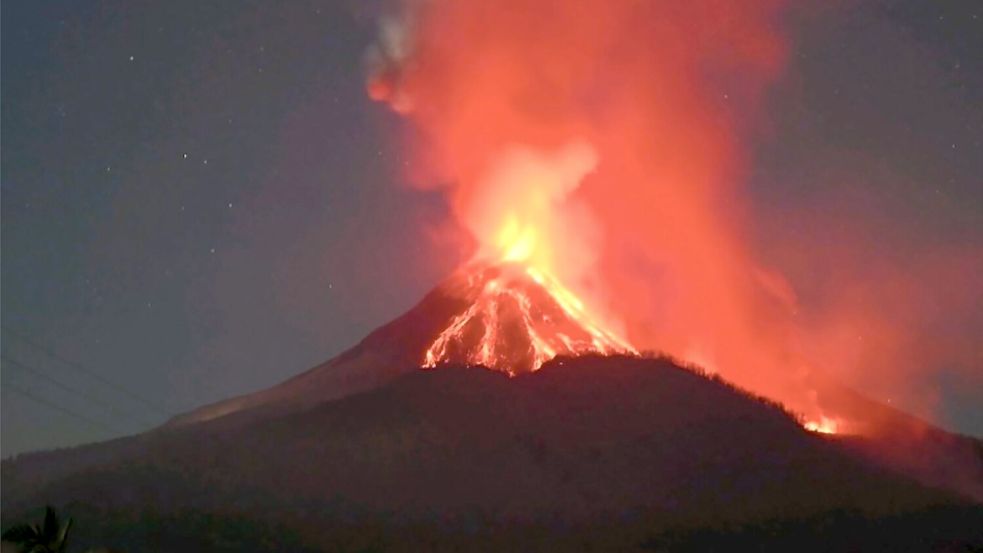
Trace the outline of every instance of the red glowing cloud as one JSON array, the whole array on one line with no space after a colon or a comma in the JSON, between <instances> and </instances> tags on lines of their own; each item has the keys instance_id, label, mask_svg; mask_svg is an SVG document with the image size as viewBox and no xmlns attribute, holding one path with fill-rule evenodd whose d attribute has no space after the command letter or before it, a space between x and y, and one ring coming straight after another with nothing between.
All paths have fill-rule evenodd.
<instances>
[{"instance_id":1,"label":"red glowing cloud","mask_svg":"<svg viewBox=\"0 0 983 553\"><path fill-rule=\"evenodd\" d=\"M822 409L811 374L824 364L849 362L836 330L858 323L882 330L886 340L897 343L894 326L876 323L877 315L831 305L822 322L801 323L794 285L756 258L742 189L749 162L748 146L760 128L764 92L780 76L785 63L786 40L779 26L785 3L776 1L693 0L688 2L475 0L405 2L402 14L382 21L380 40L371 53L370 97L387 103L411 122L412 181L419 186L443 188L459 224L475 238L479 251L548 271L585 302L593 316L639 349L655 349L698 364L756 392L775 398L816 421L837 416Z\"/></svg>"}]
</instances>

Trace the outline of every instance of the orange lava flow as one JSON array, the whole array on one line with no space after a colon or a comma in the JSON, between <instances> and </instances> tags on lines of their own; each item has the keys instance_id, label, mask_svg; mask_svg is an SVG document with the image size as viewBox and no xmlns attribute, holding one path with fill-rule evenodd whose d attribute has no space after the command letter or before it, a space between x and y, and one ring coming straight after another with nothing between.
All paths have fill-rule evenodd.
<instances>
[{"instance_id":1,"label":"orange lava flow","mask_svg":"<svg viewBox=\"0 0 983 553\"><path fill-rule=\"evenodd\" d=\"M812 432L824 434L838 434L838 424L836 420L823 416L822 415L818 421L810 420L804 422L802 427Z\"/></svg>"},{"instance_id":2,"label":"orange lava flow","mask_svg":"<svg viewBox=\"0 0 983 553\"><path fill-rule=\"evenodd\" d=\"M587 313L582 302L556 279L537 268L513 263L483 269L476 266L468 276L471 286L470 303L464 311L455 316L426 351L423 366L429 368L452 362L483 366L505 372L511 375L538 370L545 362L559 355L636 353L635 349L625 340L606 330Z\"/></svg>"}]
</instances>

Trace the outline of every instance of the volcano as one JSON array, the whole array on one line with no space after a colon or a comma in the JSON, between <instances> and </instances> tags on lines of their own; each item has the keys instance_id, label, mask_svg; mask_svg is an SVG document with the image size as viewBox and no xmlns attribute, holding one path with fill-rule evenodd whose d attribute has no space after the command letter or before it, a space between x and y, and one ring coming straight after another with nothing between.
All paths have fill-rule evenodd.
<instances>
[{"instance_id":1,"label":"volcano","mask_svg":"<svg viewBox=\"0 0 983 553\"><path fill-rule=\"evenodd\" d=\"M760 550L956 550L982 545L983 443L952 434L860 397L851 400L854 409L877 410L894 433L880 436L839 436L807 431L797 417L776 404L671 359L639 355L628 343L602 328L557 282L517 264L474 264L456 272L409 311L333 359L272 388L197 409L145 434L68 449L22 455L2 462L4 525L47 502L74 517L82 545L109 545L129 551L274 551L565 550L679 551L750 547Z\"/></svg>"},{"instance_id":2,"label":"volcano","mask_svg":"<svg viewBox=\"0 0 983 553\"><path fill-rule=\"evenodd\" d=\"M545 362L560 355L571 356L589 353L610 354L633 354L636 350L624 340L605 330L589 315L581 301L557 280L544 272L522 264L474 262L456 271L407 313L370 334L359 344L327 362L270 389L212 404L173 419L169 424L178 425L206 420L258 408L278 412L312 405L372 388L408 371L450 365L478 365L514 375L535 371Z\"/></svg>"}]
</instances>

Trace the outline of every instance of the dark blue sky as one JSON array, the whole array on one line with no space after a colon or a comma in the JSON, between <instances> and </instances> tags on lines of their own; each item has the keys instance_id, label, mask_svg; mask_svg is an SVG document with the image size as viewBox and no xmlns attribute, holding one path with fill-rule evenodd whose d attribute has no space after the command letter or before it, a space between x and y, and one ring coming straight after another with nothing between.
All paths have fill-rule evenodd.
<instances>
[{"instance_id":1,"label":"dark blue sky","mask_svg":"<svg viewBox=\"0 0 983 553\"><path fill-rule=\"evenodd\" d=\"M373 11L361 2L18 2L5 2L2 16L2 456L43 447L68 445L144 430L194 406L273 384L339 352L416 302L462 255L457 245L436 239L432 229L448 219L442 197L402 187L395 117L365 97L363 55L375 32ZM842 4L789 18L794 53L770 104L774 128L758 145L750 187L755 205L789 213L789 218L759 224L758 233L818 234L788 224L798 212L839 207L844 221L861 213L896 244L889 249L898 257L946 244L983 248L983 5L939 1ZM943 418L950 427L983 436L983 394L943 370L936 379ZM955 319L956 333L983 336L981 305L970 305Z\"/></svg>"}]
</instances>

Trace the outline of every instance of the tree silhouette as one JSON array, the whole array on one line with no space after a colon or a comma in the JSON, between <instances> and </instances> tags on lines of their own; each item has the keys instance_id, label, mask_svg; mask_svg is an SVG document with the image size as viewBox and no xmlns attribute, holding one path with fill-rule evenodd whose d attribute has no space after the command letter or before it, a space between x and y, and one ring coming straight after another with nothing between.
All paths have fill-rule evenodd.
<instances>
[{"instance_id":1,"label":"tree silhouette","mask_svg":"<svg viewBox=\"0 0 983 553\"><path fill-rule=\"evenodd\" d=\"M59 521L55 511L51 506L46 506L44 521L42 526L26 524L16 525L6 530L0 537L4 541L16 544L22 553L61 553L65 551L67 542L67 536L72 523L71 517L62 525Z\"/></svg>"}]
</instances>

